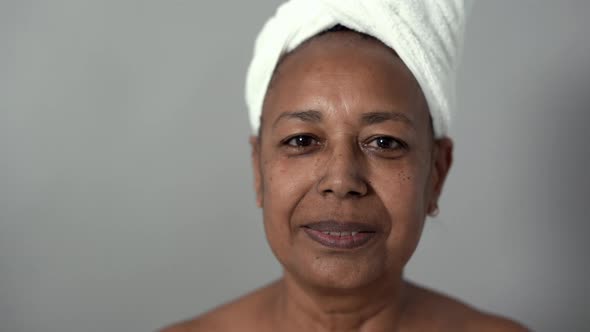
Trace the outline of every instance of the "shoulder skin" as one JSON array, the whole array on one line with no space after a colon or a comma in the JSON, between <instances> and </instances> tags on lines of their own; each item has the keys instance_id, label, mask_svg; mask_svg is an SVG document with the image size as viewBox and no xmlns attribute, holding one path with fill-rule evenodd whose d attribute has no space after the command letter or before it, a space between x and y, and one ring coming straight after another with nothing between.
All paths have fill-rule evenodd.
<instances>
[{"instance_id":1,"label":"shoulder skin","mask_svg":"<svg viewBox=\"0 0 590 332\"><path fill-rule=\"evenodd\" d=\"M418 326L415 330L458 331L499 332L527 332L531 330L514 321L506 318L481 311L466 304L456 299L446 295L408 282L407 284L411 294L409 302L406 311L406 315L405 319L410 321L419 322L410 326ZM426 315L429 319L424 319Z\"/></svg>"},{"instance_id":2,"label":"shoulder skin","mask_svg":"<svg viewBox=\"0 0 590 332\"><path fill-rule=\"evenodd\" d=\"M263 326L269 320L263 314L269 310L264 309L272 304L273 295L279 283L275 282L262 288L256 290L239 298L194 318L188 320L173 324L160 330L159 332L197 332L206 331L210 332L233 331L264 331Z\"/></svg>"}]
</instances>

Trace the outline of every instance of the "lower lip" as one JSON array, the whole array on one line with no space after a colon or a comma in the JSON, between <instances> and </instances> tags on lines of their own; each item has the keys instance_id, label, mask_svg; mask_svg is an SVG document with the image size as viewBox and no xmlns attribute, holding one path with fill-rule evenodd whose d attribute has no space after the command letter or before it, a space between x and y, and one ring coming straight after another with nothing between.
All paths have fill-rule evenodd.
<instances>
[{"instance_id":1,"label":"lower lip","mask_svg":"<svg viewBox=\"0 0 590 332\"><path fill-rule=\"evenodd\" d=\"M312 228L303 228L307 235L313 240L327 247L341 249L352 249L360 247L364 245L368 242L374 237L376 233L372 232L360 232L354 235L340 236L335 236L323 233L323 232L311 229Z\"/></svg>"}]
</instances>

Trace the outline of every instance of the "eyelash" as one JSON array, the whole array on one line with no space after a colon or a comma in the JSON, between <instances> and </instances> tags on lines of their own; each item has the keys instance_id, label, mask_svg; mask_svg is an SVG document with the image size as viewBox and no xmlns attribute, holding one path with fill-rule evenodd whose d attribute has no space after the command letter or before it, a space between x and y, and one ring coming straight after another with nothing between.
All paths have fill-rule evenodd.
<instances>
[{"instance_id":1,"label":"eyelash","mask_svg":"<svg viewBox=\"0 0 590 332\"><path fill-rule=\"evenodd\" d=\"M319 140L315 137L313 135L307 134L300 134L292 136L291 136L281 142L281 145L283 145L289 148L300 150L309 147L313 144L308 145L304 146L294 145L288 144L295 139L300 138L309 138L316 141L316 142L317 143L312 145L319 145Z\"/></svg>"},{"instance_id":2,"label":"eyelash","mask_svg":"<svg viewBox=\"0 0 590 332\"><path fill-rule=\"evenodd\" d=\"M406 150L408 149L408 145L403 141L394 137L385 135L371 137L367 143L363 143L362 146L380 152L388 152L397 151L401 149ZM282 141L280 144L288 148L300 151L309 148L313 146L321 145L321 142L317 138L312 135L308 134L300 134L291 136ZM378 140L379 139L387 139L392 141L391 143L397 146L393 148L386 148L379 146L372 147L368 145ZM310 139L315 141L315 143L311 143L307 145L294 145L290 144L293 140L302 138L306 139Z\"/></svg>"},{"instance_id":3,"label":"eyelash","mask_svg":"<svg viewBox=\"0 0 590 332\"><path fill-rule=\"evenodd\" d=\"M379 139L384 139L391 140L391 143L397 145L393 148L384 148L380 146L372 147L370 148L376 149L380 151L395 151L401 149L407 149L408 145L403 141L394 137L390 136L383 135L381 136L377 136L371 137L371 138L368 143L364 143L363 146L367 146L373 142L377 141Z\"/></svg>"}]
</instances>

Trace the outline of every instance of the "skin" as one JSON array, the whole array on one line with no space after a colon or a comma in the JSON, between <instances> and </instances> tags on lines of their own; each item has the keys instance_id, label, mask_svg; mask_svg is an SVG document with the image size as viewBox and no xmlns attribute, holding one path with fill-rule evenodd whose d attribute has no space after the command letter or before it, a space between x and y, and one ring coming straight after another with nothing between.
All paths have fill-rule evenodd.
<instances>
[{"instance_id":1,"label":"skin","mask_svg":"<svg viewBox=\"0 0 590 332\"><path fill-rule=\"evenodd\" d=\"M453 144L449 138L434 139L426 100L412 74L394 52L376 40L351 32L333 32L311 39L283 59L275 73L264 103L260 134L251 138L252 158L258 207L262 207L267 238L273 252L284 268L283 277L269 285L194 319L171 326L165 332L200 331L527 331L524 327L512 321L478 311L456 300L404 280L403 269L418 244L426 216L435 209L451 164ZM328 248L310 239L302 227L308 223L326 219L369 223L378 230L366 245L352 249Z\"/></svg>"}]
</instances>

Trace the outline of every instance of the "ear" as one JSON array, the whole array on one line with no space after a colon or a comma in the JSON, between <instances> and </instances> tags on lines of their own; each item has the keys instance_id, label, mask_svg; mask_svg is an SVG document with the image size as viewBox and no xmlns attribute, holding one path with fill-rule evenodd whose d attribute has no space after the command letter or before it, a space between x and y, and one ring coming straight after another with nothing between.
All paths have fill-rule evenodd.
<instances>
[{"instance_id":1,"label":"ear","mask_svg":"<svg viewBox=\"0 0 590 332\"><path fill-rule=\"evenodd\" d=\"M260 144L259 137L252 135L249 140L251 147L251 159L254 178L254 184L256 195L256 203L259 208L263 208L263 194L262 177L260 165Z\"/></svg>"},{"instance_id":2,"label":"ear","mask_svg":"<svg viewBox=\"0 0 590 332\"><path fill-rule=\"evenodd\" d=\"M432 152L431 178L430 187L430 195L427 208L427 214L435 214L438 208L438 201L453 160L453 141L449 138L445 137L445 138L434 140L434 144Z\"/></svg>"}]
</instances>

